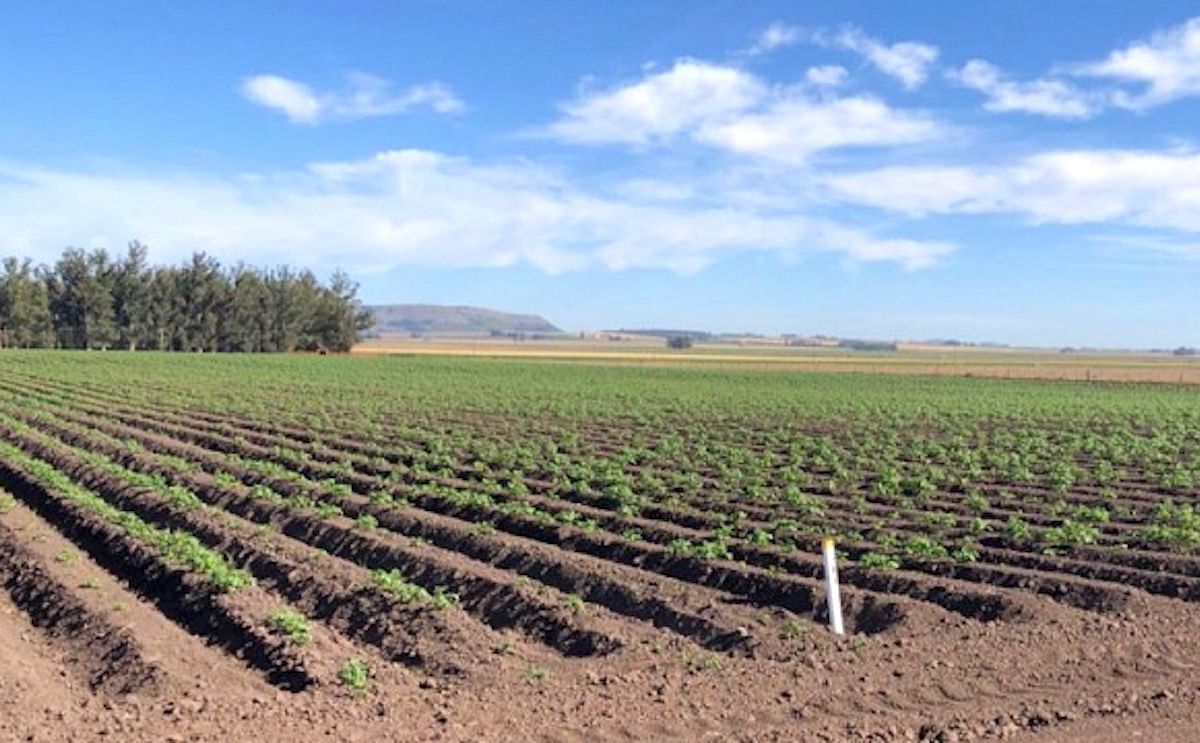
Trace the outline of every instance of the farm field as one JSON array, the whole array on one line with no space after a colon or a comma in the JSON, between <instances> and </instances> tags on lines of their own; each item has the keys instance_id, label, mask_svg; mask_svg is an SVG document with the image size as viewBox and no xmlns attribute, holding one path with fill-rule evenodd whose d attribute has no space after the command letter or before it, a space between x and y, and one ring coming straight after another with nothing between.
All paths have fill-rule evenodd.
<instances>
[{"instance_id":1,"label":"farm field","mask_svg":"<svg viewBox=\"0 0 1200 743\"><path fill-rule=\"evenodd\" d=\"M515 342L503 339L450 337L415 338L393 336L365 340L353 348L355 355L429 355L552 360L562 362L621 364L633 366L691 366L711 369L854 373L1089 381L1200 384L1200 358L1157 353L1091 351L1064 353L1048 349L953 347L901 343L897 352L863 352L834 347L787 347L775 342L699 343L687 350L666 350L662 338L631 338L615 342L592 339Z\"/></svg>"},{"instance_id":2,"label":"farm field","mask_svg":"<svg viewBox=\"0 0 1200 743\"><path fill-rule=\"evenodd\" d=\"M1188 385L1050 381L728 368L445 356L237 356L3 351L0 355L0 584L0 739L231 740L252 727L297 740L972 740L976 739L1189 740L1200 699L1200 512L1200 393ZM847 636L827 631L819 547L824 535L837 539Z\"/></svg>"}]
</instances>

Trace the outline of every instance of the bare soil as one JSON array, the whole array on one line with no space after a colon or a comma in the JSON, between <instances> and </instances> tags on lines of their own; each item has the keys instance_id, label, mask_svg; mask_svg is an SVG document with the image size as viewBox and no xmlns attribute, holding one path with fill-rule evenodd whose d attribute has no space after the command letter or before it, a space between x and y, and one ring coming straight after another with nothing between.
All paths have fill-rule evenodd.
<instances>
[{"instance_id":1,"label":"bare soil","mask_svg":"<svg viewBox=\"0 0 1200 743\"><path fill-rule=\"evenodd\" d=\"M410 482L387 482L388 466L336 468L358 453L350 441L314 438L313 457L288 464L272 446L300 447L298 432L149 410L130 412L111 402L74 405L40 417L6 406L5 414L30 423L31 431L0 430L1 438L157 528L185 530L258 580L242 593L218 594L180 567L164 565L143 546L9 466L0 464L0 488L18 501L0 519L0 740L430 740L453 741L738 740L753 741L1050 740L1057 741L1194 740L1200 699L1200 606L1196 560L1094 546L1060 558L990 544L977 564L934 560L897 571L845 570L848 637L827 631L815 554L776 554L734 538L735 560L673 556L663 543L713 525L704 510L650 510L631 520L580 494L554 493L534 479L530 502L560 512L565 504L599 524L588 531L413 495ZM459 603L442 611L399 604L371 586L372 570L392 567L416 585L453 590ZM105 453L123 467L193 493L204 505L185 508L153 488L131 485L80 456L82 450ZM281 606L309 617L313 638L301 647L289 645L266 621ZM352 690L338 676L350 659L363 660L372 672L366 689ZM328 482L343 486L335 516L297 505L296 498L329 499ZM405 508L380 505L367 495L384 485L414 498ZM269 476L246 465L253 460L289 466L290 477ZM612 534L628 524L645 530L644 539L620 540ZM446 483L466 492L480 484L451 478ZM253 497L253 486L267 486L277 499ZM168 456L195 466L180 471Z\"/></svg>"},{"instance_id":2,"label":"bare soil","mask_svg":"<svg viewBox=\"0 0 1200 743\"><path fill-rule=\"evenodd\" d=\"M1038 602L1036 615L1009 622L983 622L945 615L897 624L879 634L837 639L818 626L776 627L770 655L715 654L668 632L642 639L606 656L580 658L554 653L518 632L461 678L407 673L379 673L366 693L354 694L330 681L294 694L271 684L262 670L186 631L28 509L19 505L0 519L0 539L6 553L20 556L0 564L6 591L0 595L0 648L4 650L1 738L51 741L109 736L124 740L227 740L253 728L297 740L513 740L727 739L754 740L916 740L985 739L1038 733L1032 739L1127 740L1140 730L1167 741L1177 719L1178 740L1186 740L1197 694L1196 610L1187 602L1142 595L1134 608L1111 614L1072 609L1048 600ZM81 605L87 627L116 628L133 639L154 681L139 685L101 684L87 634L65 633L34 605L19 606L13 592L30 574L42 583L43 593L63 596ZM616 617L612 633L626 633Z\"/></svg>"}]
</instances>

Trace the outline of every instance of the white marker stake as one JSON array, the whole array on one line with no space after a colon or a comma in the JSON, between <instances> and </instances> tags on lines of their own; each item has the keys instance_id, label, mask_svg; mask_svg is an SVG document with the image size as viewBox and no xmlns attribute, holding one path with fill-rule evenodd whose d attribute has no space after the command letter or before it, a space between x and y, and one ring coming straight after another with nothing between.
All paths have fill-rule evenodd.
<instances>
[{"instance_id":1,"label":"white marker stake","mask_svg":"<svg viewBox=\"0 0 1200 743\"><path fill-rule=\"evenodd\" d=\"M824 538L822 544L824 569L830 625L833 632L838 635L843 635L844 631L841 607L840 591L834 543L832 538Z\"/></svg>"}]
</instances>

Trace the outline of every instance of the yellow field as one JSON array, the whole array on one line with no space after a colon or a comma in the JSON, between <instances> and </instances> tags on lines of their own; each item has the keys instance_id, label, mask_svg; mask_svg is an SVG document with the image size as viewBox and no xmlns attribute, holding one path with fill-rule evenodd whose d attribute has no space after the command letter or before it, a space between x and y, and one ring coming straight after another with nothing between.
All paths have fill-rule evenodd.
<instances>
[{"instance_id":1,"label":"yellow field","mask_svg":"<svg viewBox=\"0 0 1200 743\"><path fill-rule=\"evenodd\" d=\"M924 375L951 375L1008 378L1146 382L1200 384L1200 359L1141 353L1061 353L1049 350L957 348L909 345L896 352L855 352L837 348L812 348L759 345L699 344L685 351L669 351L656 339L614 342L583 340L524 342L490 339L430 338L390 338L365 341L354 348L355 354L438 355L527 358L563 361L584 361L629 365L688 365L722 368L756 368L795 371L861 372Z\"/></svg>"}]
</instances>

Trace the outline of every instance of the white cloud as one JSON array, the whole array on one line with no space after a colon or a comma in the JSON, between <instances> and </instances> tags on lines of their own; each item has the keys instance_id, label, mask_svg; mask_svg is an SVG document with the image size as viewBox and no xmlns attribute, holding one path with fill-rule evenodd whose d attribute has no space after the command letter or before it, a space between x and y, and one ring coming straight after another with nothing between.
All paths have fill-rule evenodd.
<instances>
[{"instance_id":1,"label":"white cloud","mask_svg":"<svg viewBox=\"0 0 1200 743\"><path fill-rule=\"evenodd\" d=\"M617 191L622 195L639 201L654 202L680 202L692 200L697 197L697 188L692 182L680 182L649 178L634 178L619 184Z\"/></svg>"},{"instance_id":2,"label":"white cloud","mask_svg":"<svg viewBox=\"0 0 1200 743\"><path fill-rule=\"evenodd\" d=\"M936 46L907 40L889 45L869 36L856 27L848 26L836 32L819 32L813 35L814 41L825 46L857 52L880 71L900 81L906 89L917 89L927 80L930 68L940 56Z\"/></svg>"},{"instance_id":3,"label":"white cloud","mask_svg":"<svg viewBox=\"0 0 1200 743\"><path fill-rule=\"evenodd\" d=\"M736 68L687 59L678 60L669 70L649 74L640 81L609 90L590 93L563 107L564 117L547 128L548 135L568 142L645 144L680 134L702 122L730 115L752 107L767 94L767 86L755 76Z\"/></svg>"},{"instance_id":4,"label":"white cloud","mask_svg":"<svg viewBox=\"0 0 1200 743\"><path fill-rule=\"evenodd\" d=\"M793 96L776 101L759 113L747 114L728 121L707 123L698 130L697 138L701 141L738 153L753 155L790 164L801 164L817 151L850 146L873 146L906 144L933 139L943 128L927 115L894 110L878 99L864 96L817 100Z\"/></svg>"},{"instance_id":5,"label":"white cloud","mask_svg":"<svg viewBox=\"0 0 1200 743\"><path fill-rule=\"evenodd\" d=\"M1007 80L998 68L984 60L972 59L961 68L947 72L949 78L964 86L980 92L988 97L984 106L987 110L997 112L1023 112L1059 118L1076 119L1088 118L1098 110L1100 102L1095 97L1084 92L1067 82L1053 79L1039 79L1022 82Z\"/></svg>"},{"instance_id":6,"label":"white cloud","mask_svg":"<svg viewBox=\"0 0 1200 743\"><path fill-rule=\"evenodd\" d=\"M754 75L737 68L682 59L669 70L650 73L638 82L587 95L564 107L564 117L543 130L548 136L574 143L613 143L639 146L670 141L679 137L728 151L797 166L818 151L851 146L888 146L928 140L943 132L943 127L926 113L896 110L874 97L810 97L799 88L772 87ZM823 75L830 80L837 75L826 70Z\"/></svg>"},{"instance_id":7,"label":"white cloud","mask_svg":"<svg viewBox=\"0 0 1200 743\"><path fill-rule=\"evenodd\" d=\"M836 87L845 83L848 77L848 71L840 65L825 65L808 68L805 73L805 81L811 85L822 87Z\"/></svg>"},{"instance_id":8,"label":"white cloud","mask_svg":"<svg viewBox=\"0 0 1200 743\"><path fill-rule=\"evenodd\" d=\"M905 213L911 216L923 216L928 214L961 212L976 213L1001 210L1001 197L1007 185L1000 174L961 166L896 166L827 176L823 180L836 198L858 204Z\"/></svg>"},{"instance_id":9,"label":"white cloud","mask_svg":"<svg viewBox=\"0 0 1200 743\"><path fill-rule=\"evenodd\" d=\"M754 45L743 53L749 56L758 56L796 43L802 39L803 34L801 28L778 22L774 22L761 32Z\"/></svg>"},{"instance_id":10,"label":"white cloud","mask_svg":"<svg viewBox=\"0 0 1200 743\"><path fill-rule=\"evenodd\" d=\"M253 76L243 81L241 88L242 95L254 103L280 111L293 123L314 124L329 120L349 120L406 113L420 106L444 115L462 112L465 107L449 88L437 81L414 86L402 91L395 91L391 83L383 79L362 73L348 75L348 86L342 91L318 93L306 84L279 76L266 74Z\"/></svg>"},{"instance_id":11,"label":"white cloud","mask_svg":"<svg viewBox=\"0 0 1200 743\"><path fill-rule=\"evenodd\" d=\"M718 207L693 199L685 189L658 188L659 199L629 192L607 195L580 189L547 170L520 163L492 165L422 150L386 151L366 160L314 164L302 170L224 178L133 173L105 174L44 169L0 163L0 254L13 253L49 260L65 245L120 247L132 237L148 242L159 261L177 261L193 250L205 250L224 259L328 268L338 264L358 272L382 271L398 266L479 267L529 264L547 272L652 267L691 272L734 254L757 252L792 259L830 251L860 262L889 262L911 269L926 267L953 249L948 243L879 237L803 213L733 201Z\"/></svg>"},{"instance_id":12,"label":"white cloud","mask_svg":"<svg viewBox=\"0 0 1200 743\"><path fill-rule=\"evenodd\" d=\"M1078 74L1144 84L1144 89L1139 95L1120 90L1113 98L1114 105L1135 109L1144 109L1184 97L1200 95L1200 16L1172 28L1154 34L1148 39L1134 43L1123 49L1113 51L1105 60L1076 66L1073 70Z\"/></svg>"},{"instance_id":13,"label":"white cloud","mask_svg":"<svg viewBox=\"0 0 1200 743\"><path fill-rule=\"evenodd\" d=\"M258 75L247 79L242 83L241 90L244 97L258 104L282 111L293 122L313 123L320 117L323 106L314 93L308 86L289 79L272 75Z\"/></svg>"},{"instance_id":14,"label":"white cloud","mask_svg":"<svg viewBox=\"0 0 1200 743\"><path fill-rule=\"evenodd\" d=\"M1194 233L1200 232L1200 153L1177 151L1160 152L1129 150L1062 150L1035 154L1008 166L978 167L893 167L827 177L825 181L833 196L843 200L914 215L956 213L1002 213L1023 215L1037 223L1082 224L1124 224Z\"/></svg>"}]
</instances>

